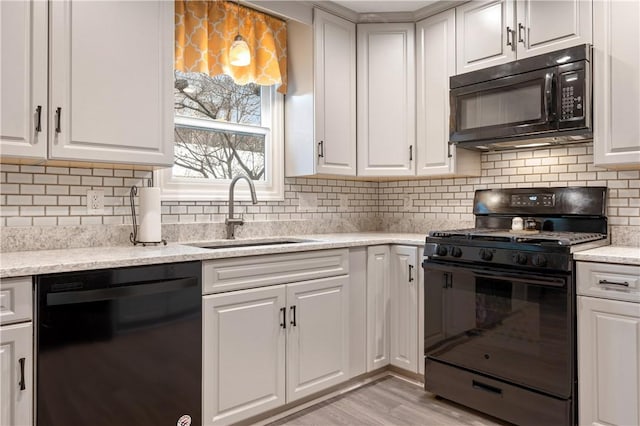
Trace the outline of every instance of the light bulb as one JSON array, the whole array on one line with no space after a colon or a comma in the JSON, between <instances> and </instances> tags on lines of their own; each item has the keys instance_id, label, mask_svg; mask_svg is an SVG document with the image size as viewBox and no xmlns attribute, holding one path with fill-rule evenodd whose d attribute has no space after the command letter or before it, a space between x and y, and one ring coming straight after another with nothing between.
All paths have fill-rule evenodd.
<instances>
[{"instance_id":1,"label":"light bulb","mask_svg":"<svg viewBox=\"0 0 640 426\"><path fill-rule=\"evenodd\" d=\"M235 38L230 48L229 53L229 61L231 65L236 66L245 66L249 65L251 61L251 57L249 47L246 41L238 34Z\"/></svg>"}]
</instances>

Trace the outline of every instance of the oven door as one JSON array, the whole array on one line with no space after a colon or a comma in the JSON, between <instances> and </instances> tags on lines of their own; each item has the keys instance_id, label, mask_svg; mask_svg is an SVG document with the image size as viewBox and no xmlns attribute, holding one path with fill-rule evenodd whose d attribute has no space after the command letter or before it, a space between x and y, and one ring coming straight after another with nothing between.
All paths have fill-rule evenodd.
<instances>
[{"instance_id":1,"label":"oven door","mask_svg":"<svg viewBox=\"0 0 640 426\"><path fill-rule=\"evenodd\" d=\"M555 95L554 91L556 71L554 67L456 88L450 90L450 141L464 146L475 145L471 142L492 141L498 139L521 137L557 130Z\"/></svg>"},{"instance_id":2,"label":"oven door","mask_svg":"<svg viewBox=\"0 0 640 426\"><path fill-rule=\"evenodd\" d=\"M477 269L426 260L425 265L425 351L427 359L445 363L563 398L568 398L572 395L574 347L573 314L573 293L570 275L540 275L490 269Z\"/></svg>"}]
</instances>

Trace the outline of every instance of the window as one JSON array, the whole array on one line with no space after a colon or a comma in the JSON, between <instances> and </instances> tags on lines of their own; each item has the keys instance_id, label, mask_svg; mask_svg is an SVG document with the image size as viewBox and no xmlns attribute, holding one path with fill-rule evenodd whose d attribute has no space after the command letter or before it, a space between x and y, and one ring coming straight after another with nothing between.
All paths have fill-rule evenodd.
<instances>
[{"instance_id":1,"label":"window","mask_svg":"<svg viewBox=\"0 0 640 426\"><path fill-rule=\"evenodd\" d=\"M230 76L222 74L212 77L203 73L186 73L175 71L175 96L174 167L157 172L164 200L227 200L230 179L243 173L254 181L259 200L283 199L283 98L276 91L274 86L262 86L252 83L238 86ZM238 199L249 199L248 189L245 184L237 187Z\"/></svg>"}]
</instances>

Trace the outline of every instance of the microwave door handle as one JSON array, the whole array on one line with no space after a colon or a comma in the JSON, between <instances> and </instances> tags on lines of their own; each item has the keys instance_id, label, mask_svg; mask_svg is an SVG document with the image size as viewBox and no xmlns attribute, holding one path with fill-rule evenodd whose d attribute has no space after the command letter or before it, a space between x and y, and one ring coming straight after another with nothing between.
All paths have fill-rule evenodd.
<instances>
[{"instance_id":1,"label":"microwave door handle","mask_svg":"<svg viewBox=\"0 0 640 426\"><path fill-rule=\"evenodd\" d=\"M554 73L546 73L545 77L544 90L544 100L543 100L545 108L545 118L546 122L553 121L554 118L551 112L553 107L553 87Z\"/></svg>"}]
</instances>

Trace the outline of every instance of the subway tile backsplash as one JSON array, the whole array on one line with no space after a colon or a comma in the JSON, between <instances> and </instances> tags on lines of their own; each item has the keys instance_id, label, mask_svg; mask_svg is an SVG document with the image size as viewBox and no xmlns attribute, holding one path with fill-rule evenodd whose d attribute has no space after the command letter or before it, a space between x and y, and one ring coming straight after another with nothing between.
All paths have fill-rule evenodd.
<instances>
[{"instance_id":1,"label":"subway tile backsplash","mask_svg":"<svg viewBox=\"0 0 640 426\"><path fill-rule=\"evenodd\" d=\"M298 231L308 226L310 232L370 231L418 232L425 233L430 229L454 225L469 226L473 223L472 207L474 190L489 188L569 186L607 186L609 190L608 216L613 236L627 234L627 229L640 234L640 171L614 171L593 167L592 143L543 149L482 153L482 176L462 178L438 178L372 182L337 179L285 178L285 200L261 202L256 206L242 201L238 210L247 222L294 222ZM18 227L28 227L27 234L46 234L46 227L71 227L76 232L82 232L82 228L99 225L109 229L118 229L130 224L129 190L132 185L140 185L152 176L150 171L115 169L34 166L1 164L0 169L0 229L6 234L19 235ZM178 225L221 224L228 210L226 202L215 201L207 202L163 201L162 206L162 225L175 236ZM105 197L105 209L103 215L88 215L86 208L86 192L91 189L103 190ZM245 226L245 233L281 232L288 227L270 223L268 232L255 226ZM2 250L8 251L13 248L3 240ZM126 238L120 236L115 243L126 243Z\"/></svg>"}]
</instances>

